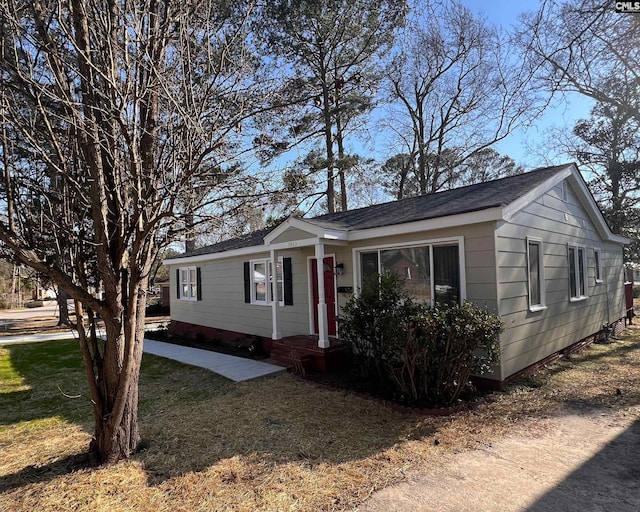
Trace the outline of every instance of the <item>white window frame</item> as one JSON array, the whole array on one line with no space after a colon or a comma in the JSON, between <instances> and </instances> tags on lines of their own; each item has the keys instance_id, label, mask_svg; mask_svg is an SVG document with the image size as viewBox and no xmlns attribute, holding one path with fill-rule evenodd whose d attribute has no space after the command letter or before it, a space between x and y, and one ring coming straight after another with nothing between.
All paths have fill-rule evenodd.
<instances>
[{"instance_id":1,"label":"white window frame","mask_svg":"<svg viewBox=\"0 0 640 512\"><path fill-rule=\"evenodd\" d=\"M251 304L256 305L270 306L273 302L273 292L277 293L278 283L281 283L282 295L281 300L277 302L280 306L284 306L284 279L283 256L278 256L278 263L282 269L279 275L275 272L270 258L265 258L250 260L249 266L250 270L251 294ZM256 295L255 264L264 264L266 272L265 275L265 300L257 300ZM276 282L272 282L275 274Z\"/></svg>"},{"instance_id":2,"label":"white window frame","mask_svg":"<svg viewBox=\"0 0 640 512\"><path fill-rule=\"evenodd\" d=\"M544 259L544 248L542 239L533 237L526 237L527 278L528 300L529 306L529 310L533 312L540 311L547 309L546 302L545 286ZM532 296L530 264L530 245L538 245L538 269L539 293L540 301L537 305L532 303Z\"/></svg>"},{"instance_id":3,"label":"white window frame","mask_svg":"<svg viewBox=\"0 0 640 512\"><path fill-rule=\"evenodd\" d=\"M568 243L567 246L568 267L569 273L569 296L570 302L576 302L586 300L588 296L587 265L586 246L573 243ZM572 295L571 284L571 249L574 249L573 261L576 278L576 296ZM580 274L580 255L581 251L583 256L582 277ZM581 277L584 284L584 295L581 291Z\"/></svg>"},{"instance_id":4,"label":"white window frame","mask_svg":"<svg viewBox=\"0 0 640 512\"><path fill-rule=\"evenodd\" d=\"M180 267L179 270L180 279L177 285L180 291L180 300L189 301L198 301L197 276L198 271L196 266L190 266L188 267ZM195 281L192 283L191 276L192 271L195 276ZM186 285L187 289L186 295L184 287ZM186 273L186 280L182 275Z\"/></svg>"},{"instance_id":5,"label":"white window frame","mask_svg":"<svg viewBox=\"0 0 640 512\"><path fill-rule=\"evenodd\" d=\"M422 240L406 243L391 243L372 246L360 247L353 249L353 268L356 269L353 276L354 282L354 290L360 290L362 286L361 279L361 263L360 254L368 252L381 251L388 249L398 249L409 248L417 246L429 246L430 256L431 293L432 303L435 298L435 284L433 278L433 246L442 245L452 245L457 244L458 248L459 271L460 287L459 293L460 293L459 301L462 305L466 299L466 271L464 237L454 237L426 240ZM378 258L379 272L380 270L381 258L379 253Z\"/></svg>"},{"instance_id":6,"label":"white window frame","mask_svg":"<svg viewBox=\"0 0 640 512\"><path fill-rule=\"evenodd\" d=\"M594 258L595 280L596 283L603 283L604 281L603 275L602 252L600 248L594 246Z\"/></svg>"}]
</instances>

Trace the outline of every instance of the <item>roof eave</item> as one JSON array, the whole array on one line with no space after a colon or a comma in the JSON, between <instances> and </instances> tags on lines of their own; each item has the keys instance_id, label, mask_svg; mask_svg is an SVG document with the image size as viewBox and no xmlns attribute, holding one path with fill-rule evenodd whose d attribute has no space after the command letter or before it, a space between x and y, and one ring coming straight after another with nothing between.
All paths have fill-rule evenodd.
<instances>
[{"instance_id":1,"label":"roof eave","mask_svg":"<svg viewBox=\"0 0 640 512\"><path fill-rule=\"evenodd\" d=\"M499 206L458 214L415 221L406 223L356 230L349 232L349 241L363 240L380 237L398 235L456 227L473 224L503 220L503 208Z\"/></svg>"}]
</instances>

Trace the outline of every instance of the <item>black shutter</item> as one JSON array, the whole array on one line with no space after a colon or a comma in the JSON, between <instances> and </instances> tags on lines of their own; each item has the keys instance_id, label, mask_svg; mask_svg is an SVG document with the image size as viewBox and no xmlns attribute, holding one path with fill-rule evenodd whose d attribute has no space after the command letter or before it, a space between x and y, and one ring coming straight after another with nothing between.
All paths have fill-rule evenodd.
<instances>
[{"instance_id":1,"label":"black shutter","mask_svg":"<svg viewBox=\"0 0 640 512\"><path fill-rule=\"evenodd\" d=\"M293 305L293 296L292 273L292 262L291 258L283 258L283 277L284 299L284 305Z\"/></svg>"},{"instance_id":2,"label":"black shutter","mask_svg":"<svg viewBox=\"0 0 640 512\"><path fill-rule=\"evenodd\" d=\"M177 298L180 299L181 297L180 291L181 287L180 278L180 270L178 267L176 270L176 282Z\"/></svg>"},{"instance_id":3,"label":"black shutter","mask_svg":"<svg viewBox=\"0 0 640 512\"><path fill-rule=\"evenodd\" d=\"M197 299L198 301L202 300L202 296L201 275L201 268L197 266L196 270L197 278Z\"/></svg>"},{"instance_id":4,"label":"black shutter","mask_svg":"<svg viewBox=\"0 0 640 512\"><path fill-rule=\"evenodd\" d=\"M244 262L244 303L251 303L251 290L250 267L250 262Z\"/></svg>"}]
</instances>

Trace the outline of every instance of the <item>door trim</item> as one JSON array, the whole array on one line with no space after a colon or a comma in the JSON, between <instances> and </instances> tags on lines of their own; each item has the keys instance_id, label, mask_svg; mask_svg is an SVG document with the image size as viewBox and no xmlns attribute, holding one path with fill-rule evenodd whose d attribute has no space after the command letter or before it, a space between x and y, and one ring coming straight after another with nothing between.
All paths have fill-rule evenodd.
<instances>
[{"instance_id":1,"label":"door trim","mask_svg":"<svg viewBox=\"0 0 640 512\"><path fill-rule=\"evenodd\" d=\"M307 256L307 272L308 294L308 300L309 306L308 310L309 314L309 335L318 335L315 329L314 316L314 308L318 311L313 298L312 272L311 267L311 260L315 260L316 256ZM337 284L335 272L333 272L334 290L334 308L336 323L335 327L336 337L338 332L337 317L338 319L338 307ZM332 257L335 265L336 259L335 253L328 253L323 256L326 258Z\"/></svg>"}]
</instances>

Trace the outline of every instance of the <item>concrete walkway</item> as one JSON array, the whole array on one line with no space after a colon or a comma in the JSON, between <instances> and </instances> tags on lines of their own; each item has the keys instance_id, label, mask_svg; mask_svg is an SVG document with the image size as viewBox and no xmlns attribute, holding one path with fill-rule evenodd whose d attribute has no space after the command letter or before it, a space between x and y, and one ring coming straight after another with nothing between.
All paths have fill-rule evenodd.
<instances>
[{"instance_id":1,"label":"concrete walkway","mask_svg":"<svg viewBox=\"0 0 640 512\"><path fill-rule=\"evenodd\" d=\"M171 344L148 339L144 339L144 352L154 355L174 360L183 363L207 369L236 382L243 381L286 371L283 367L258 361L200 349ZM77 338L76 334L70 330L66 332L4 336L0 336L0 346L16 344L52 341Z\"/></svg>"},{"instance_id":2,"label":"concrete walkway","mask_svg":"<svg viewBox=\"0 0 640 512\"><path fill-rule=\"evenodd\" d=\"M258 361L205 350L145 339L143 352L178 361L182 363L205 368L236 382L243 381L286 371L284 367L274 365Z\"/></svg>"},{"instance_id":3,"label":"concrete walkway","mask_svg":"<svg viewBox=\"0 0 640 512\"><path fill-rule=\"evenodd\" d=\"M40 342L62 340L78 338L73 331L67 331L52 333L33 334L0 336L0 346L18 344Z\"/></svg>"}]
</instances>

